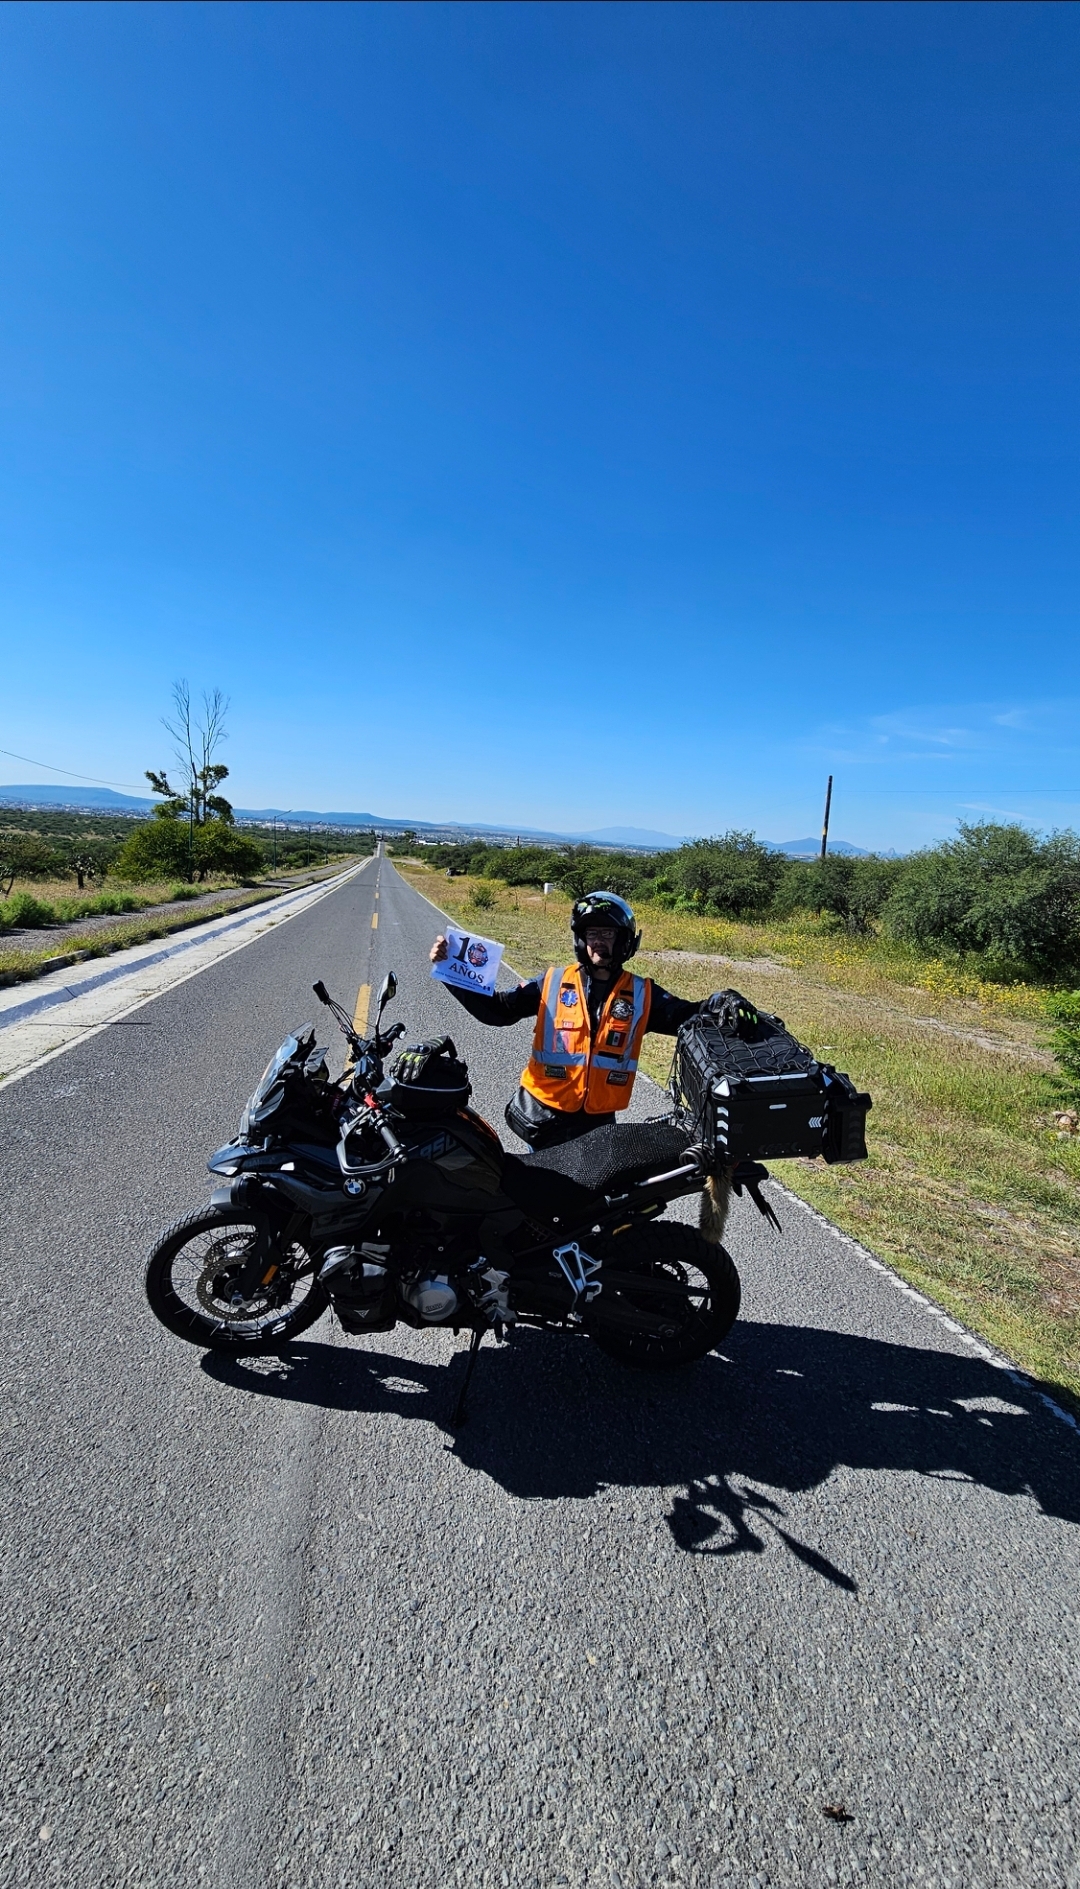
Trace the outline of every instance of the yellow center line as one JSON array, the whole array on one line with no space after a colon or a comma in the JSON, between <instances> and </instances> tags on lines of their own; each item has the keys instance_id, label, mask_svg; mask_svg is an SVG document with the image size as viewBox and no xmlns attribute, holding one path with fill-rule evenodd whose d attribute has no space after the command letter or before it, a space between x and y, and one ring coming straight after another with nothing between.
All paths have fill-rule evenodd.
<instances>
[{"instance_id":1,"label":"yellow center line","mask_svg":"<svg viewBox=\"0 0 1080 1889\"><path fill-rule=\"evenodd\" d=\"M353 1030L361 1037L366 1036L371 989L370 984L364 983L359 988L353 1018Z\"/></svg>"},{"instance_id":2,"label":"yellow center line","mask_svg":"<svg viewBox=\"0 0 1080 1889\"><path fill-rule=\"evenodd\" d=\"M378 912L372 914L371 929L376 929L378 926Z\"/></svg>"}]
</instances>

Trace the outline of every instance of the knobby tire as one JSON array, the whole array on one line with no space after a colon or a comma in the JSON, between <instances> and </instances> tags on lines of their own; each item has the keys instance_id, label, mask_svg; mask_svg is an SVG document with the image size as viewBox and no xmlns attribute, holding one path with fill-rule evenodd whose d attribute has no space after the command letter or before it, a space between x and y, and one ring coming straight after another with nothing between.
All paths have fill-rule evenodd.
<instances>
[{"instance_id":1,"label":"knobby tire","mask_svg":"<svg viewBox=\"0 0 1080 1889\"><path fill-rule=\"evenodd\" d=\"M223 1300L221 1317L195 1309L176 1288L186 1258L191 1279L202 1259L206 1261L197 1281L203 1297L213 1302L215 1283L231 1265L242 1264L243 1230L264 1231L267 1223L260 1215L237 1208L206 1208L187 1214L167 1231L151 1253L146 1276L146 1296L156 1317L177 1337L206 1349L246 1355L277 1351L319 1319L329 1300L310 1269L297 1277L289 1301L275 1308L269 1301L257 1317L245 1322L242 1315L231 1314ZM229 1228L235 1229L236 1254L230 1252Z\"/></svg>"},{"instance_id":2,"label":"knobby tire","mask_svg":"<svg viewBox=\"0 0 1080 1889\"><path fill-rule=\"evenodd\" d=\"M607 1320L602 1295L585 1321L591 1337L601 1350L621 1363L637 1368L670 1369L700 1360L722 1342L734 1324L740 1308L741 1288L736 1266L724 1247L708 1243L697 1230L679 1222L653 1221L612 1237L604 1253L604 1273L636 1274L642 1282L635 1298L634 1282L620 1283L615 1300L624 1314L636 1304L655 1322L658 1318L669 1330L628 1330Z\"/></svg>"}]
</instances>

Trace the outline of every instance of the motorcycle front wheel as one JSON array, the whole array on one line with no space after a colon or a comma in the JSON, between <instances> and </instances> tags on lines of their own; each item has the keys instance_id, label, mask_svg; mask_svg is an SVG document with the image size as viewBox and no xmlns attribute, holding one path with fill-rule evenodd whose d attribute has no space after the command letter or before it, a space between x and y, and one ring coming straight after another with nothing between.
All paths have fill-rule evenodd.
<instances>
[{"instance_id":1,"label":"motorcycle front wheel","mask_svg":"<svg viewBox=\"0 0 1080 1889\"><path fill-rule=\"evenodd\" d=\"M258 1214L234 1208L207 1208L187 1215L168 1230L151 1254L146 1277L146 1293L153 1313L175 1336L208 1349L250 1354L277 1350L316 1321L329 1301L315 1277L313 1260L301 1244L272 1242L268 1258L268 1275L250 1298L241 1298L237 1285L260 1239L265 1239L269 1224Z\"/></svg>"},{"instance_id":2,"label":"motorcycle front wheel","mask_svg":"<svg viewBox=\"0 0 1080 1889\"><path fill-rule=\"evenodd\" d=\"M738 1316L741 1299L740 1277L727 1250L704 1240L697 1230L678 1222L652 1221L614 1236L604 1251L603 1288L584 1321L591 1337L606 1354L624 1364L642 1368L672 1368L701 1359L723 1341Z\"/></svg>"}]
</instances>

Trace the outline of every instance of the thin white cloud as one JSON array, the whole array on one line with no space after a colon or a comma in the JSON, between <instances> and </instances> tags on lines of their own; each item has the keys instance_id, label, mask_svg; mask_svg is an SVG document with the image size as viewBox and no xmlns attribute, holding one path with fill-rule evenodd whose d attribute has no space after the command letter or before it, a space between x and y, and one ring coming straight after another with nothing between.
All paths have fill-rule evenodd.
<instances>
[{"instance_id":1,"label":"thin white cloud","mask_svg":"<svg viewBox=\"0 0 1080 1889\"><path fill-rule=\"evenodd\" d=\"M931 763L993 764L1016 763L1054 769L1080 766L1080 744L1075 733L1080 723L1080 701L1061 699L1051 701L925 705L869 716L860 722L821 725L807 741L804 750L835 765L881 768L897 766L908 770Z\"/></svg>"}]
</instances>

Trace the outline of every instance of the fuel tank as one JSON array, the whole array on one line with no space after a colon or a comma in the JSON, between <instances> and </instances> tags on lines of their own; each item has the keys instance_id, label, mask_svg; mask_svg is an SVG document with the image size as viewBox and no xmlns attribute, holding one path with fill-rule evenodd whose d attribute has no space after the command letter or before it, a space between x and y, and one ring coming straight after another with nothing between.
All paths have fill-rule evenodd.
<instances>
[{"instance_id":1,"label":"fuel tank","mask_svg":"<svg viewBox=\"0 0 1080 1889\"><path fill-rule=\"evenodd\" d=\"M472 1110L463 1109L433 1122L395 1121L395 1131L411 1158L396 1169L388 1205L397 1210L408 1207L422 1207L440 1213L475 1215L486 1214L503 1203L500 1189L504 1154L497 1136Z\"/></svg>"}]
</instances>

